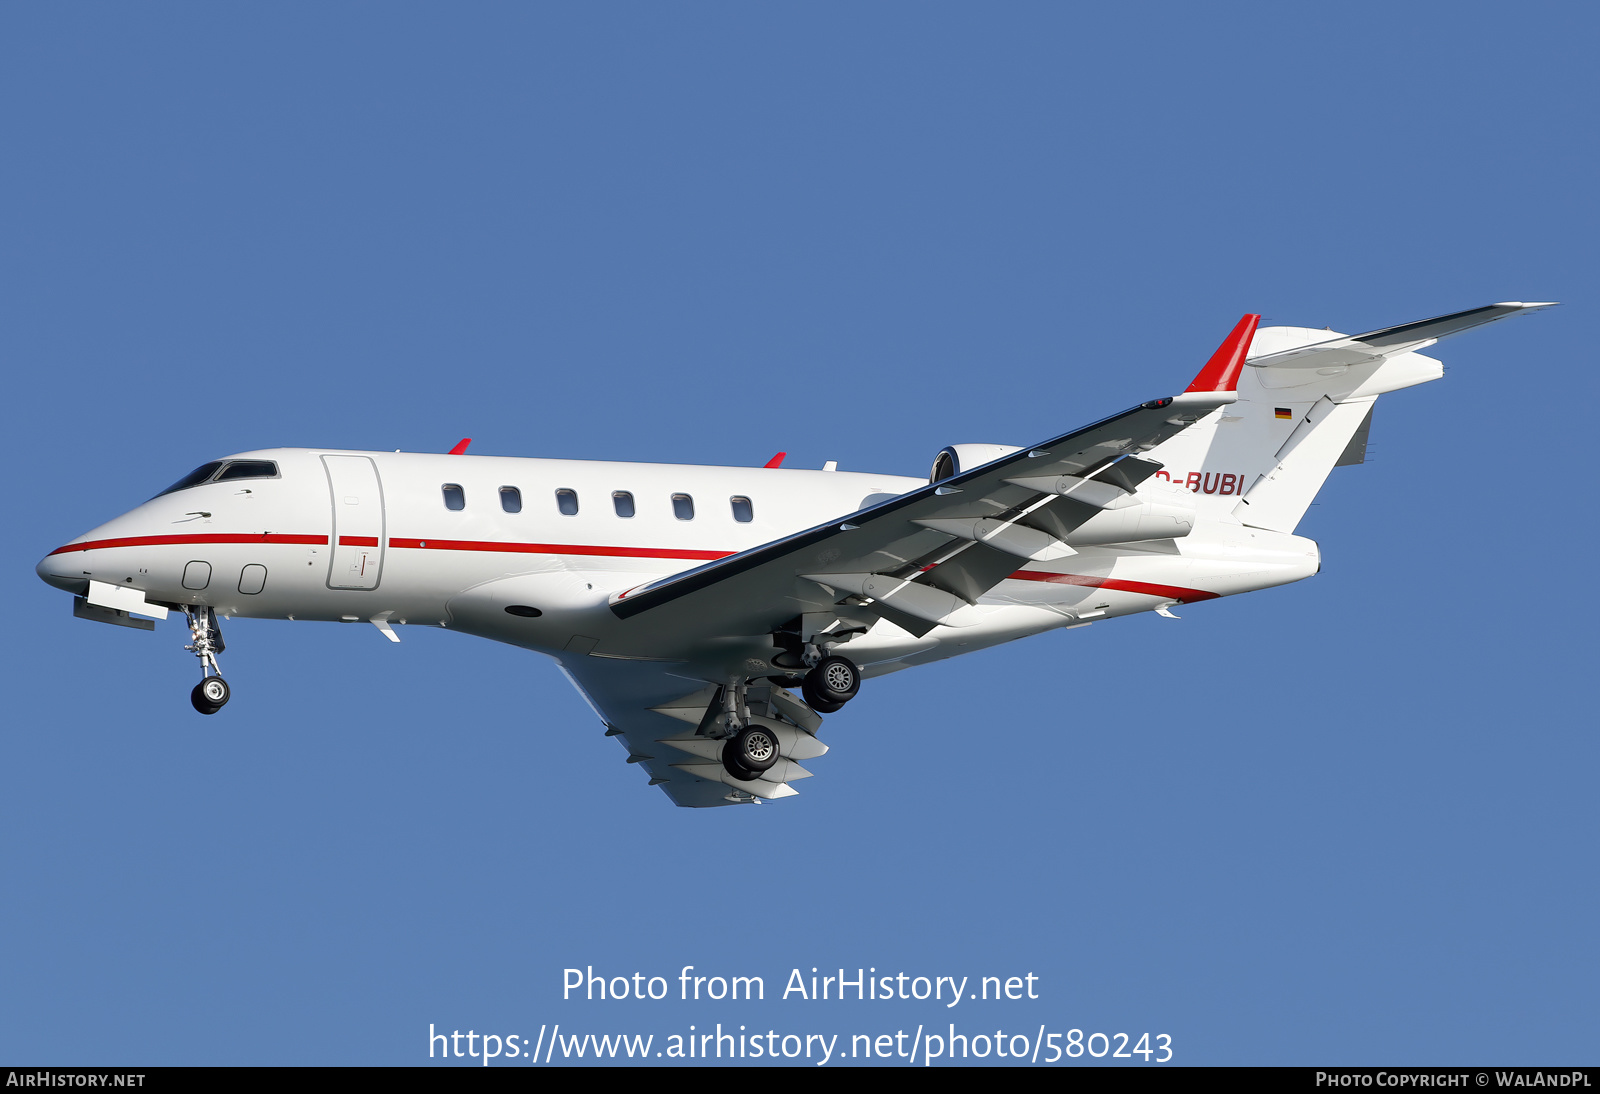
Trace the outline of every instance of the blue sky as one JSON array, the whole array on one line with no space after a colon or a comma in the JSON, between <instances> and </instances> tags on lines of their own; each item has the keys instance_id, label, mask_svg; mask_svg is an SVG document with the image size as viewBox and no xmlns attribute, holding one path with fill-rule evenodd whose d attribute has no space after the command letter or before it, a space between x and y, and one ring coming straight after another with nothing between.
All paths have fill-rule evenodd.
<instances>
[{"instance_id":1,"label":"blue sky","mask_svg":"<svg viewBox=\"0 0 1600 1094\"><path fill-rule=\"evenodd\" d=\"M8 713L0 740L0 1061L32 1064L421 1063L428 1026L533 1037L540 1026L664 1035L723 1021L792 1032L889 1033L921 1024L1170 1034L1178 1063L1595 1063L1597 1051L1595 642L1582 582L1596 534L1591 488L1596 163L1593 11L1580 5L664 5L116 5L9 5L0 16L6 458L18 474L3 535ZM188 709L194 667L174 622L147 634L84 623L31 572L40 556L219 454L275 445L442 451L469 434L478 453L730 464L789 463L920 475L946 443L1034 441L1181 387L1240 315L1355 332L1510 298L1567 303L1440 344L1446 380L1382 400L1367 465L1337 471L1299 530L1323 546L1323 574L1295 586L1030 640L876 681L826 729L833 748L797 799L755 809L677 811L639 776L549 661L456 634L243 621L228 629L232 705L210 720ZM959 1014L925 1003L810 1005L770 999L794 967L1040 977L1040 997ZM563 967L674 977L686 966L767 978L761 1005L562 1002Z\"/></svg>"}]
</instances>

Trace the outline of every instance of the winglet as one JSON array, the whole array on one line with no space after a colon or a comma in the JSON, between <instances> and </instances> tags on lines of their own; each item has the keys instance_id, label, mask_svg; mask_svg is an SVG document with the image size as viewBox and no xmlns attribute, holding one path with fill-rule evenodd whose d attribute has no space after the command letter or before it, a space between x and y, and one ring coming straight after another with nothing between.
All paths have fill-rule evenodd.
<instances>
[{"instance_id":1,"label":"winglet","mask_svg":"<svg viewBox=\"0 0 1600 1094\"><path fill-rule=\"evenodd\" d=\"M464 438L449 450L448 454L453 455L465 454L468 446L471 442L471 438Z\"/></svg>"},{"instance_id":2,"label":"winglet","mask_svg":"<svg viewBox=\"0 0 1600 1094\"><path fill-rule=\"evenodd\" d=\"M778 452L762 466L766 468L777 468L781 467L783 461L787 454L786 452Z\"/></svg>"},{"instance_id":3,"label":"winglet","mask_svg":"<svg viewBox=\"0 0 1600 1094\"><path fill-rule=\"evenodd\" d=\"M1186 389L1186 393L1234 392L1261 315L1247 314L1242 318Z\"/></svg>"}]
</instances>

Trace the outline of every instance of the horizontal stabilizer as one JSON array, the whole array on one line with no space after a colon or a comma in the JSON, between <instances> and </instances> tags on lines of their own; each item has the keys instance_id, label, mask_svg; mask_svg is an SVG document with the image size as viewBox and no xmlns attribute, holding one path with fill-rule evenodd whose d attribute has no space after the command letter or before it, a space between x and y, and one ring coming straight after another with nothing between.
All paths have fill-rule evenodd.
<instances>
[{"instance_id":1,"label":"horizontal stabilizer","mask_svg":"<svg viewBox=\"0 0 1600 1094\"><path fill-rule=\"evenodd\" d=\"M1311 369L1362 364L1425 347L1444 337L1506 317L1554 306L1555 302L1530 303L1504 302L1351 336L1340 336L1329 340L1265 355L1251 357L1245 362L1253 368Z\"/></svg>"}]
</instances>

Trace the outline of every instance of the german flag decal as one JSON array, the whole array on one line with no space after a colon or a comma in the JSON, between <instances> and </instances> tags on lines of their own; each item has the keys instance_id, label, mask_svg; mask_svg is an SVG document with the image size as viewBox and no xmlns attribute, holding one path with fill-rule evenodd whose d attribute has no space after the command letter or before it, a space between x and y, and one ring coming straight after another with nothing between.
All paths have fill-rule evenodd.
<instances>
[{"instance_id":1,"label":"german flag decal","mask_svg":"<svg viewBox=\"0 0 1600 1094\"><path fill-rule=\"evenodd\" d=\"M1292 418L1292 411L1288 408L1275 408L1275 418L1280 419L1288 419Z\"/></svg>"}]
</instances>

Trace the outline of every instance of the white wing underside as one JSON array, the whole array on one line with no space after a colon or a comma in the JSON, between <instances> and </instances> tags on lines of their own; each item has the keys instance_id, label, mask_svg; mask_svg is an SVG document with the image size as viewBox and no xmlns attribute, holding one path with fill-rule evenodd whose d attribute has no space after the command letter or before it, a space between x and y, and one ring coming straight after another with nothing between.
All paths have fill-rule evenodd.
<instances>
[{"instance_id":1,"label":"white wing underside","mask_svg":"<svg viewBox=\"0 0 1600 1094\"><path fill-rule=\"evenodd\" d=\"M608 735L615 736L628 752L628 763L636 764L680 807L708 807L789 797L796 793L791 784L812 775L800 762L820 757L829 750L815 735L822 721L786 690L772 686L767 696L759 686L751 697L751 711L765 711L754 718L778 735L783 757L757 781L740 781L728 775L720 760L722 741L696 732L718 691L715 685L693 680L655 664L591 658L564 659L562 668L606 724Z\"/></svg>"}]
</instances>

